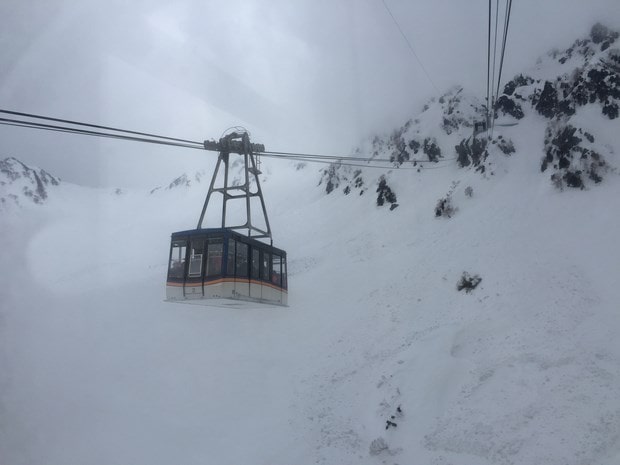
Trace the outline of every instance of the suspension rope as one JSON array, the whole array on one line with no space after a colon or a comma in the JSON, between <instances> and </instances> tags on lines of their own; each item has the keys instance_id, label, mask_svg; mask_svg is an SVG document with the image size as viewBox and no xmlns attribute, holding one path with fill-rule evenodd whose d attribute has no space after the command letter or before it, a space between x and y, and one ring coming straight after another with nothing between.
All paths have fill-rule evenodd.
<instances>
[{"instance_id":1,"label":"suspension rope","mask_svg":"<svg viewBox=\"0 0 620 465\"><path fill-rule=\"evenodd\" d=\"M404 39L408 46L415 59L420 66L427 78L434 88L436 92L440 93L438 88L433 81L414 49L410 41L405 34L390 9L385 0L382 0L382 3L392 19L398 30Z\"/></svg>"},{"instance_id":2,"label":"suspension rope","mask_svg":"<svg viewBox=\"0 0 620 465\"><path fill-rule=\"evenodd\" d=\"M155 144L182 147L187 148L200 149L204 150L203 144L197 145L186 143L175 142L164 140L130 136L119 134L110 133L80 129L63 126L53 125L29 121L4 118L0 118L0 124L6 125L23 127L43 130L76 134L100 137Z\"/></svg>"},{"instance_id":3,"label":"suspension rope","mask_svg":"<svg viewBox=\"0 0 620 465\"><path fill-rule=\"evenodd\" d=\"M491 27L492 5L492 0L489 0L488 28L488 35L487 58L487 84L486 99L487 105L486 112L487 116L486 121L486 130L490 122L490 116L489 118L491 101L490 90L490 74L491 66L490 68L491 59L490 61L491 41Z\"/></svg>"},{"instance_id":4,"label":"suspension rope","mask_svg":"<svg viewBox=\"0 0 620 465\"><path fill-rule=\"evenodd\" d=\"M97 131L61 125L51 124L21 119L7 118L0 118L0 125L35 129L55 132L114 139L201 150L205 150L204 143L149 133L127 130L92 124L66 120L44 116L6 110L0 110L1 113L27 116L31 118L57 122L66 121L71 124L84 127L107 128L116 132ZM435 161L418 159L407 160L403 163L413 164L413 167L406 167L401 165L395 166L396 160L389 158L370 158L351 156L322 155L318 154L269 151L255 153L264 157L314 163L335 164L352 167L386 169L392 168L401 169L418 169L417 164L431 163L436 164L441 162L452 161L457 158L442 158ZM442 164L432 169L447 166L449 164ZM137 137L137 135L143 135L149 137Z\"/></svg>"},{"instance_id":5,"label":"suspension rope","mask_svg":"<svg viewBox=\"0 0 620 465\"><path fill-rule=\"evenodd\" d=\"M507 0L507 7L505 19L505 23L503 36L502 49L501 54L499 71L497 84L496 101L499 94L499 89L500 85L505 53L508 32L511 10L512 0Z\"/></svg>"},{"instance_id":6,"label":"suspension rope","mask_svg":"<svg viewBox=\"0 0 620 465\"><path fill-rule=\"evenodd\" d=\"M328 164L333 164L337 165L363 168L390 169L418 169L417 164L420 163L420 168L427 169L435 169L451 165L449 164L443 164L439 165L440 162L451 161L456 159L454 158L444 158L440 159L435 162L431 162L428 160L407 160L398 166L396 160L390 161L393 165L391 166L372 164L376 159L361 159L369 164L356 163L350 162L347 158L329 159L321 159L301 157L295 157L272 154L266 154L260 151L260 155L266 157L283 159L300 162L306 162ZM431 163L436 164L439 166L427 167L421 163ZM407 166L402 166L406 163L415 165L413 167Z\"/></svg>"},{"instance_id":7,"label":"suspension rope","mask_svg":"<svg viewBox=\"0 0 620 465\"><path fill-rule=\"evenodd\" d=\"M371 158L348 156L319 155L303 153L282 152L268 151L262 152L255 152L267 156L271 154L281 155L284 157L288 156L295 157L302 157L320 160L336 160L334 161L342 160L351 161L374 162L382 162L391 163L395 160L384 158ZM435 161L419 159L408 160L409 161L421 163L433 163ZM444 158L440 160L453 160L457 158L444 159Z\"/></svg>"},{"instance_id":8,"label":"suspension rope","mask_svg":"<svg viewBox=\"0 0 620 465\"><path fill-rule=\"evenodd\" d=\"M490 120L490 127L486 129L490 141L493 137L496 115L496 107L499 96L508 32L511 12L512 0L506 0L506 4L504 12L504 24L502 34L501 49L499 60L499 68L497 72L497 81L495 78L496 68L497 51L499 12L499 0L496 1L495 12L495 28L493 54L492 75L490 89L488 77L490 65L491 32L492 0L489 0L489 23L488 40L487 63L487 105L488 117Z\"/></svg>"},{"instance_id":9,"label":"suspension rope","mask_svg":"<svg viewBox=\"0 0 620 465\"><path fill-rule=\"evenodd\" d=\"M200 142L153 134L116 128L112 127L93 124L58 118L8 110L0 109L0 113L29 118L45 120L80 126L89 127L97 129L109 130L129 134L151 137L166 140L202 145L202 143Z\"/></svg>"},{"instance_id":10,"label":"suspension rope","mask_svg":"<svg viewBox=\"0 0 620 465\"><path fill-rule=\"evenodd\" d=\"M497 47L498 32L499 8L499 0L496 0L495 15L494 40L493 50L492 79L493 86L491 90L492 109L494 106L496 96L494 93L496 71ZM494 114L493 112L492 118L494 118Z\"/></svg>"}]
</instances>

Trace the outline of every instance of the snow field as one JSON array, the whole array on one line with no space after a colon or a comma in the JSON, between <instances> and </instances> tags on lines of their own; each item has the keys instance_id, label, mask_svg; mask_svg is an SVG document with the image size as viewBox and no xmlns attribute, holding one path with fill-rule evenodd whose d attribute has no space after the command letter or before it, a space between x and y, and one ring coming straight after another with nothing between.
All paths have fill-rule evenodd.
<instances>
[{"instance_id":1,"label":"snow field","mask_svg":"<svg viewBox=\"0 0 620 465\"><path fill-rule=\"evenodd\" d=\"M375 179L367 173L365 194L323 194L316 166L298 167L266 160L261 178L276 245L288 252L290 278L289 307L232 310L163 303L170 232L195 227L208 186L208 177L169 190L116 192L62 184L44 205L3 210L0 300L0 457L10 465L123 464L379 464L490 465L543 463L553 465L615 465L620 459L620 329L617 234L620 229L618 174L612 170L602 184L583 190L556 191L540 168L545 120L531 113L517 126L502 128L500 133L514 141L518 151L509 157L493 152L491 165L484 175L449 162L434 170L392 170L385 176L399 198L396 210L376 207ZM614 126L586 108L575 117L595 127L612 166L619 166L613 147ZM434 206L458 182L451 199L458 210L452 218L435 218ZM455 290L463 271L481 275L482 283L469 294ZM437 116L432 108L419 124L431 129ZM444 147L458 143L456 134L441 142ZM398 425L386 429L388 419Z\"/></svg>"}]
</instances>

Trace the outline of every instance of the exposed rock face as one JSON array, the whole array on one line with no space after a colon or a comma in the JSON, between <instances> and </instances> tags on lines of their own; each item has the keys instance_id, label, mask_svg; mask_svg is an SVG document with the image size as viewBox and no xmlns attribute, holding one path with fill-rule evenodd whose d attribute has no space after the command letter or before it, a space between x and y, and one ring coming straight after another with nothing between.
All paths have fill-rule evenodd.
<instances>
[{"instance_id":1,"label":"exposed rock face","mask_svg":"<svg viewBox=\"0 0 620 465\"><path fill-rule=\"evenodd\" d=\"M429 161L433 162L437 162L442 156L441 154L441 150L435 138L427 138L424 140L423 151L427 156Z\"/></svg>"},{"instance_id":2,"label":"exposed rock face","mask_svg":"<svg viewBox=\"0 0 620 465\"><path fill-rule=\"evenodd\" d=\"M545 171L551 167L553 172L551 179L556 187L562 190L565 186L575 188L584 189L587 183L591 182L598 184L603 180L602 175L607 172L608 166L603 156L593 148L595 138L589 133L571 125L559 123L555 125L549 125L546 130L545 141L546 154L541 164L541 171Z\"/></svg>"},{"instance_id":3,"label":"exposed rock face","mask_svg":"<svg viewBox=\"0 0 620 465\"><path fill-rule=\"evenodd\" d=\"M378 193L377 202L376 200L377 206L382 206L387 203L391 204L390 205L390 210L393 210L398 207L397 198L393 191L388 185L385 176L381 176L376 192Z\"/></svg>"},{"instance_id":4,"label":"exposed rock face","mask_svg":"<svg viewBox=\"0 0 620 465\"><path fill-rule=\"evenodd\" d=\"M206 174L204 170L196 171L192 176L185 173L172 180L166 187L158 186L150 190L150 194L153 194L157 192L161 192L165 190L170 190L182 188L190 188L194 184L200 184L205 178ZM236 183L239 184L238 179L240 175L236 174L228 180L232 184ZM238 164L234 164L231 168L238 168Z\"/></svg>"},{"instance_id":5,"label":"exposed rock face","mask_svg":"<svg viewBox=\"0 0 620 465\"><path fill-rule=\"evenodd\" d=\"M554 86L550 82L546 81L537 103L535 107L539 113L547 118L553 118L556 114L558 106L558 100L557 93Z\"/></svg>"},{"instance_id":6,"label":"exposed rock face","mask_svg":"<svg viewBox=\"0 0 620 465\"><path fill-rule=\"evenodd\" d=\"M513 99L507 95L503 95L497 99L496 107L497 111L502 113L507 114L517 119L521 119L525 116L522 108L520 104Z\"/></svg>"},{"instance_id":7,"label":"exposed rock face","mask_svg":"<svg viewBox=\"0 0 620 465\"><path fill-rule=\"evenodd\" d=\"M483 172L485 166L480 164L488 157L488 153L486 149L487 145L487 139L481 138L482 139L474 138L469 138L461 141L455 148L458 155L457 160L459 166L464 167L468 166L471 164L477 167L480 167Z\"/></svg>"},{"instance_id":8,"label":"exposed rock face","mask_svg":"<svg viewBox=\"0 0 620 465\"><path fill-rule=\"evenodd\" d=\"M586 127L581 112L598 111L603 119L615 120L620 117L620 34L600 24L595 24L587 37L576 40L566 51L554 50L540 60L528 73L520 73L506 83L496 102L495 117L504 121L495 125L490 139L487 132L473 129L481 126L486 127L486 102L456 86L438 98L432 98L417 116L383 137L377 135L356 150L355 155L377 161L373 167L384 166L377 160L390 160L384 171L353 169L345 164L335 164L324 170L321 181L327 193L340 191L348 195L358 189L361 195L368 186L378 185L378 206L392 205L396 203L386 199L386 180L391 169L408 168L412 174L423 173L426 168L440 168L455 160L459 168L474 169L485 176L494 174L493 166L499 157L519 153L520 140L503 137L501 126L521 125L523 120L543 118L546 128L544 140L539 140L540 156L536 162L555 187L562 189L568 187L582 189L601 183L608 172L615 170L611 165L613 150L597 132L597 127ZM397 193L393 184L388 194L396 197Z\"/></svg>"},{"instance_id":9,"label":"exposed rock face","mask_svg":"<svg viewBox=\"0 0 620 465\"><path fill-rule=\"evenodd\" d=\"M184 174L174 179L166 188L168 190L173 189L179 187L190 187L193 182L200 183L205 174L204 171L199 171L194 174L194 176L190 176L186 174Z\"/></svg>"},{"instance_id":10,"label":"exposed rock face","mask_svg":"<svg viewBox=\"0 0 620 465\"><path fill-rule=\"evenodd\" d=\"M26 165L15 158L11 157L0 160L0 207L10 204L14 204L19 205L23 202L32 202L37 204L41 204L48 198L49 188L60 184L60 180L45 171L41 169L33 168Z\"/></svg>"},{"instance_id":11,"label":"exposed rock face","mask_svg":"<svg viewBox=\"0 0 620 465\"><path fill-rule=\"evenodd\" d=\"M562 52L555 51L550 53L550 57L570 69L553 80L536 80L531 77L520 74L507 83L497 103L497 111L501 114L508 114L520 120L523 116L522 103L530 103L538 113L549 119L575 115L576 109L587 104L599 103L603 114L612 119L618 118L620 111L620 50L610 47L616 43L620 34L597 23L593 27L588 38L576 40L572 46Z\"/></svg>"},{"instance_id":12,"label":"exposed rock face","mask_svg":"<svg viewBox=\"0 0 620 465\"><path fill-rule=\"evenodd\" d=\"M359 195L363 195L366 189L365 183L362 174L362 170L358 169L352 170L347 166L343 166L336 164L332 164L322 170L321 180L320 178L318 185L324 185L326 193L328 194L339 188L341 184L344 184L343 192L346 196L351 193L353 188L359 190Z\"/></svg>"},{"instance_id":13,"label":"exposed rock face","mask_svg":"<svg viewBox=\"0 0 620 465\"><path fill-rule=\"evenodd\" d=\"M322 176L319 182L319 185L324 184L326 193L329 194L340 186L341 178L346 179L345 175L338 171L338 165L332 164L327 168L322 171ZM350 192L346 192L347 194Z\"/></svg>"}]
</instances>

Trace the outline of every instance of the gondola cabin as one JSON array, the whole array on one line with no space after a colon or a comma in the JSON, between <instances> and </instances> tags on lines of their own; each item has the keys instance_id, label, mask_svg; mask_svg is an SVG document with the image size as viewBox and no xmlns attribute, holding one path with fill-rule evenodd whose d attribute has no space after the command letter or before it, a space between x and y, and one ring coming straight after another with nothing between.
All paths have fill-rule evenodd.
<instances>
[{"instance_id":1,"label":"gondola cabin","mask_svg":"<svg viewBox=\"0 0 620 465\"><path fill-rule=\"evenodd\" d=\"M176 232L172 234L167 277L166 294L166 301L203 305L231 307L247 307L254 303L287 306L287 271L286 252L230 229L221 229L199 229Z\"/></svg>"}]
</instances>

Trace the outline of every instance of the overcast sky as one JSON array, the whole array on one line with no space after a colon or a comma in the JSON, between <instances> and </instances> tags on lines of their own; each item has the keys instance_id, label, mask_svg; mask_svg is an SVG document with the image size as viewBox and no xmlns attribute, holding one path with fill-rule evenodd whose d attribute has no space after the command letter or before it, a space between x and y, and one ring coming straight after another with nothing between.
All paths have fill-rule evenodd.
<instances>
[{"instance_id":1,"label":"overcast sky","mask_svg":"<svg viewBox=\"0 0 620 465\"><path fill-rule=\"evenodd\" d=\"M197 140L217 138L230 126L241 125L250 129L254 141L264 143L267 150L304 151L346 155L362 138L391 128L417 112L429 97L458 83L484 96L486 81L487 0L386 0L431 78L432 83L421 69L380 0L126 0L1 0L0 9L0 108L41 114ZM204 165L210 153L0 126L0 158L11 156L41 167L68 181L97 186L152 186ZM514 0L504 70L506 78L533 65L537 57L553 47L565 47L588 32L595 20L620 30L620 0Z\"/></svg>"}]
</instances>

